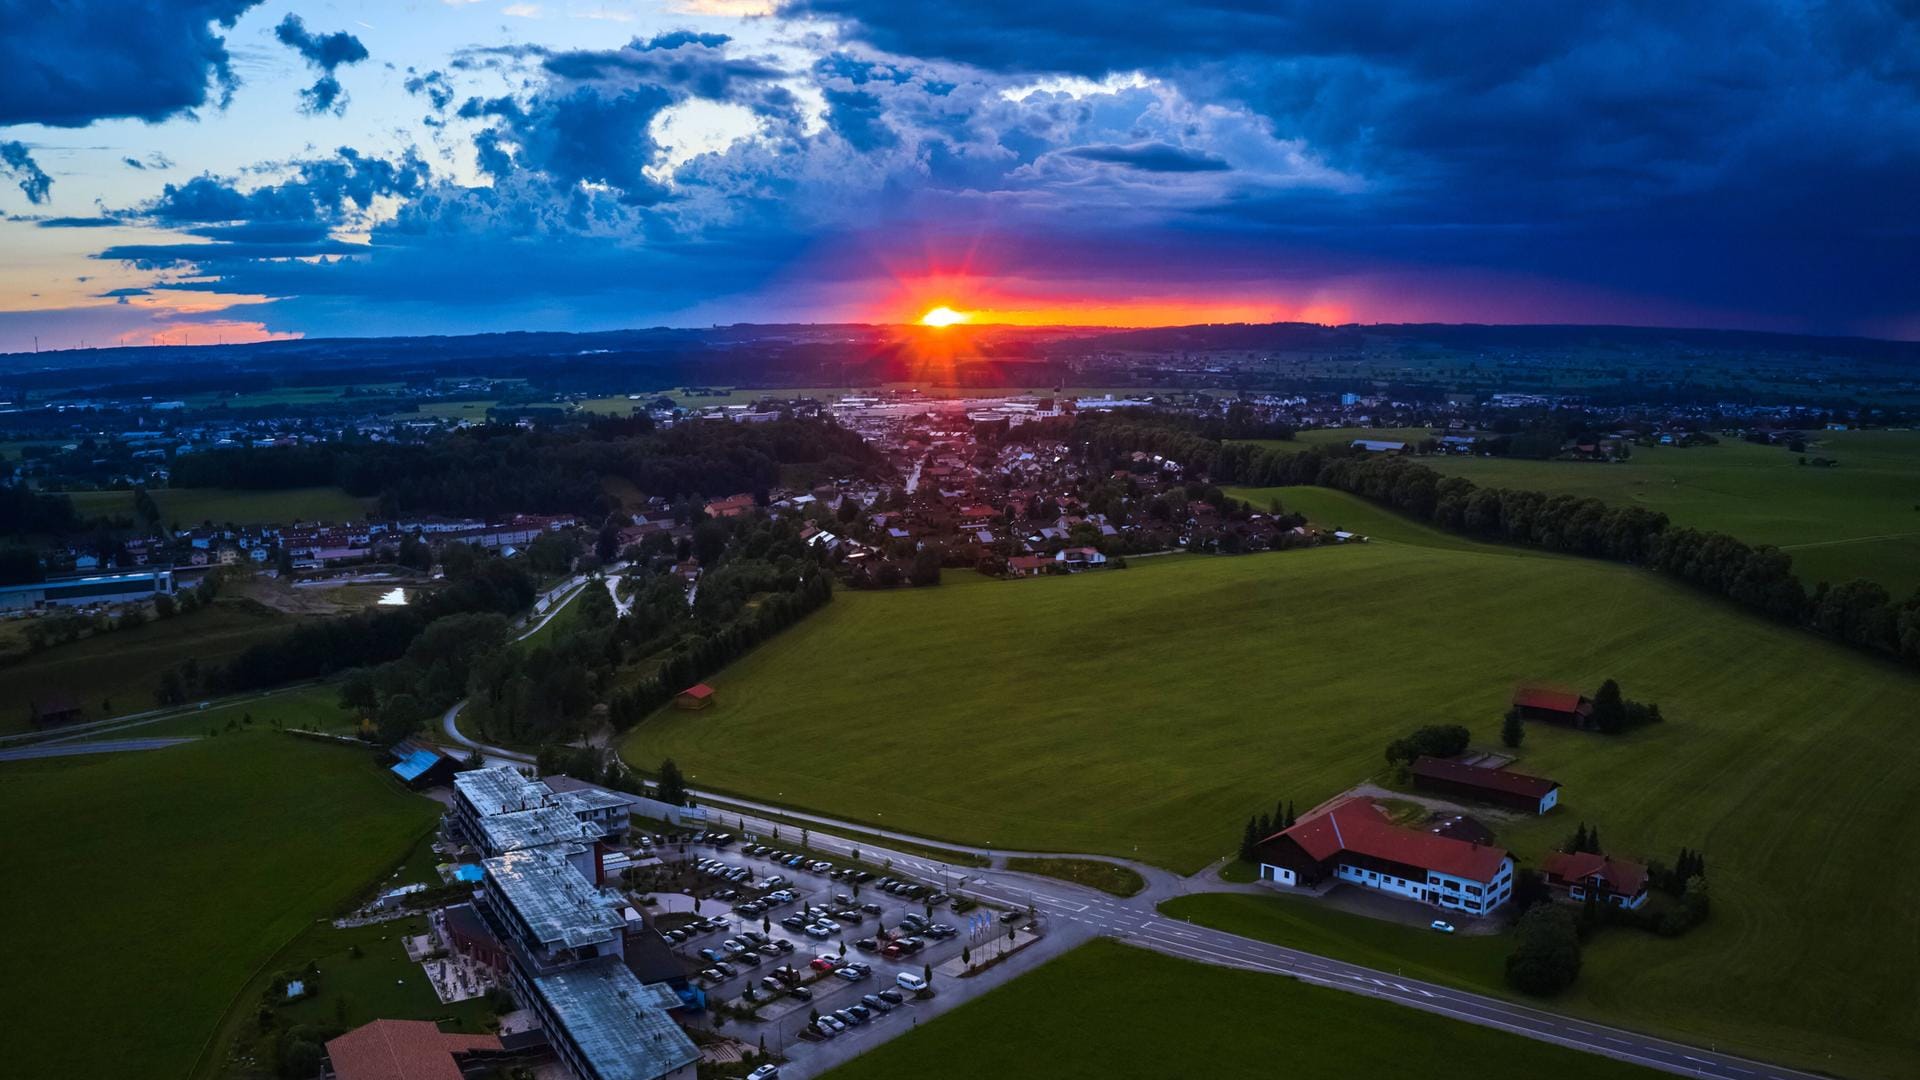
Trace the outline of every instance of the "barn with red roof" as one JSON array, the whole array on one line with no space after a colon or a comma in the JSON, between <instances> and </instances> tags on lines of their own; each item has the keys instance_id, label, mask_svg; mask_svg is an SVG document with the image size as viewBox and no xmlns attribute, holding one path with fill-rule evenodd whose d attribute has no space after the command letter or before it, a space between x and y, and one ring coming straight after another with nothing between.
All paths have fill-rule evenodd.
<instances>
[{"instance_id":1,"label":"barn with red roof","mask_svg":"<svg viewBox=\"0 0 1920 1080\"><path fill-rule=\"evenodd\" d=\"M1544 721L1582 728L1592 727L1593 702L1578 692L1567 688L1538 684L1523 684L1515 689L1512 699L1512 707L1519 712L1523 719Z\"/></svg>"},{"instance_id":2,"label":"barn with red roof","mask_svg":"<svg viewBox=\"0 0 1920 1080\"><path fill-rule=\"evenodd\" d=\"M1487 914L1511 898L1515 863L1504 849L1393 824L1373 799L1353 796L1300 820L1293 826L1261 841L1254 851L1261 879L1289 886L1315 887L1328 882L1346 883L1474 915Z\"/></svg>"}]
</instances>

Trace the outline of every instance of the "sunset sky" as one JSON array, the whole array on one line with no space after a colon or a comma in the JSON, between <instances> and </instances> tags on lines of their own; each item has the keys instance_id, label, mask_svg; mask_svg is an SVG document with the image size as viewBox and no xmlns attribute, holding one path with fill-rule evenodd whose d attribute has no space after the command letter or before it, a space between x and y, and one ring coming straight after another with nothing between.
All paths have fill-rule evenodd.
<instances>
[{"instance_id":1,"label":"sunset sky","mask_svg":"<svg viewBox=\"0 0 1920 1080\"><path fill-rule=\"evenodd\" d=\"M1222 0L1134 6L1094 0L533 0L159 0L115 3L0 1L0 351L96 344L784 321L911 321L942 305L982 322L1142 325L1215 321L1587 322L1736 327L1919 338L1920 330L1920 22L1894 4L1528 4L1387 0L1299 4Z\"/></svg>"}]
</instances>

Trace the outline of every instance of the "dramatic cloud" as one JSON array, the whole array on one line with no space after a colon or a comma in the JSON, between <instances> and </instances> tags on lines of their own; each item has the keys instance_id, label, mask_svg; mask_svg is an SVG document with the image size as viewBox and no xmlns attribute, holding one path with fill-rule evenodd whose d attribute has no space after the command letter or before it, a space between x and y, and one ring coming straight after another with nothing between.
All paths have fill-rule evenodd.
<instances>
[{"instance_id":1,"label":"dramatic cloud","mask_svg":"<svg viewBox=\"0 0 1920 1080\"><path fill-rule=\"evenodd\" d=\"M1224 171L1232 168L1228 162L1211 154L1190 150L1160 142L1144 142L1127 145L1101 145L1074 147L1060 152L1068 156L1149 172L1166 172L1170 173Z\"/></svg>"},{"instance_id":2,"label":"dramatic cloud","mask_svg":"<svg viewBox=\"0 0 1920 1080\"><path fill-rule=\"evenodd\" d=\"M127 0L117 3L92 3L79 0L0 0L0 119L0 126L30 123L79 128L100 119L126 117L156 122L205 104L210 86L217 87L223 103L236 85L224 39L214 28L228 29L260 0Z\"/></svg>"},{"instance_id":3,"label":"dramatic cloud","mask_svg":"<svg viewBox=\"0 0 1920 1080\"><path fill-rule=\"evenodd\" d=\"M310 66L323 73L313 86L302 92L305 110L311 113L343 112L345 107L344 91L334 74L339 67L358 63L368 58L369 52L356 37L344 31L319 34L310 33L299 16L289 13L275 28L276 38L302 56Z\"/></svg>"},{"instance_id":4,"label":"dramatic cloud","mask_svg":"<svg viewBox=\"0 0 1920 1080\"><path fill-rule=\"evenodd\" d=\"M20 189L31 203L39 204L47 199L51 186L51 179L32 158L26 146L18 141L0 142L0 174L16 181Z\"/></svg>"}]
</instances>

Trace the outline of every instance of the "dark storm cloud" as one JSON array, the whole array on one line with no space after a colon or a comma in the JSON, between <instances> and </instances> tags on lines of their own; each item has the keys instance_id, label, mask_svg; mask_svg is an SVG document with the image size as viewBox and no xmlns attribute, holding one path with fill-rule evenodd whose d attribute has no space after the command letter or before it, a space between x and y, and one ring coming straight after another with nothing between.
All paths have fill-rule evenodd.
<instances>
[{"instance_id":1,"label":"dark storm cloud","mask_svg":"<svg viewBox=\"0 0 1920 1080\"><path fill-rule=\"evenodd\" d=\"M300 17L290 13L274 28L276 38L304 58L309 65L322 73L312 87L302 91L303 109L309 113L340 112L345 108L344 91L335 74L338 68L367 60L369 53L357 37L344 31L316 34L309 31Z\"/></svg>"},{"instance_id":2,"label":"dark storm cloud","mask_svg":"<svg viewBox=\"0 0 1920 1080\"><path fill-rule=\"evenodd\" d=\"M231 29L238 17L260 0L0 0L0 126L29 123L78 128L100 119L126 117L155 122L205 104L210 86L218 88L222 103L237 85L223 37L215 29Z\"/></svg>"},{"instance_id":3,"label":"dark storm cloud","mask_svg":"<svg viewBox=\"0 0 1920 1080\"><path fill-rule=\"evenodd\" d=\"M1074 147L1061 151L1062 155L1148 172L1172 173L1226 171L1232 166L1222 158L1160 142L1143 142L1125 145L1104 144Z\"/></svg>"},{"instance_id":4,"label":"dark storm cloud","mask_svg":"<svg viewBox=\"0 0 1920 1080\"><path fill-rule=\"evenodd\" d=\"M1661 289L1670 298L1755 311L1783 307L1826 329L1915 312L1911 284L1920 270L1920 71L1920 18L1902 2L1654 5L1628 0L1582 4L1517 5L1491 0L1361 0L1337 4L1293 0L1201 0L1179 4L1118 4L1089 0L793 0L784 10L837 19L848 37L900 56L957 60L1022 80L1064 73L1092 78L1138 70L1176 86L1194 100L1242 103L1266 116L1278 138L1297 139L1328 165L1366 179L1365 190L1334 199L1286 192L1220 203L1205 228L1311 233L1315 242L1382 257L1568 277L1606 288Z\"/></svg>"},{"instance_id":5,"label":"dark storm cloud","mask_svg":"<svg viewBox=\"0 0 1920 1080\"><path fill-rule=\"evenodd\" d=\"M644 40L637 38L621 49L572 51L547 54L543 65L548 72L572 80L630 79L681 90L698 97L717 100L727 97L738 84L769 81L783 76L780 70L764 62L729 56L723 49L732 40L723 34L698 34L688 31L675 31Z\"/></svg>"},{"instance_id":6,"label":"dark storm cloud","mask_svg":"<svg viewBox=\"0 0 1920 1080\"><path fill-rule=\"evenodd\" d=\"M94 228L116 226L124 224L120 218L111 216L102 216L98 217L53 217L41 219L35 223L41 228Z\"/></svg>"}]
</instances>

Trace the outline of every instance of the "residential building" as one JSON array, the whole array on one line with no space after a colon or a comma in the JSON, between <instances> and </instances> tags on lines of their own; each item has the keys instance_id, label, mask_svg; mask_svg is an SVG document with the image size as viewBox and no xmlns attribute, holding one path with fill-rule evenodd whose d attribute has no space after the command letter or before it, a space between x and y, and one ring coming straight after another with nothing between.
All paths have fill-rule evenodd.
<instances>
[{"instance_id":1,"label":"residential building","mask_svg":"<svg viewBox=\"0 0 1920 1080\"><path fill-rule=\"evenodd\" d=\"M1590 893L1600 902L1628 909L1637 909L1645 903L1648 895L1648 870L1643 864L1594 853L1555 853L1543 860L1544 877L1549 888L1571 900L1584 902Z\"/></svg>"},{"instance_id":2,"label":"residential building","mask_svg":"<svg viewBox=\"0 0 1920 1080\"><path fill-rule=\"evenodd\" d=\"M1416 760L1410 769L1415 788L1446 794L1457 795L1534 814L1544 814L1557 805L1560 784L1556 781L1501 769L1488 768L1446 759L1423 756Z\"/></svg>"},{"instance_id":3,"label":"residential building","mask_svg":"<svg viewBox=\"0 0 1920 1080\"><path fill-rule=\"evenodd\" d=\"M434 1022L384 1019L374 1021L325 1042L329 1066L328 1075L336 1080L463 1080L466 1069L505 1056L501 1039L493 1035L444 1033Z\"/></svg>"},{"instance_id":4,"label":"residential building","mask_svg":"<svg viewBox=\"0 0 1920 1080\"><path fill-rule=\"evenodd\" d=\"M1372 799L1352 796L1261 841L1255 849L1260 878L1283 885L1314 887L1332 880L1474 915L1486 914L1505 904L1512 894L1514 862L1504 849L1394 825Z\"/></svg>"}]
</instances>

